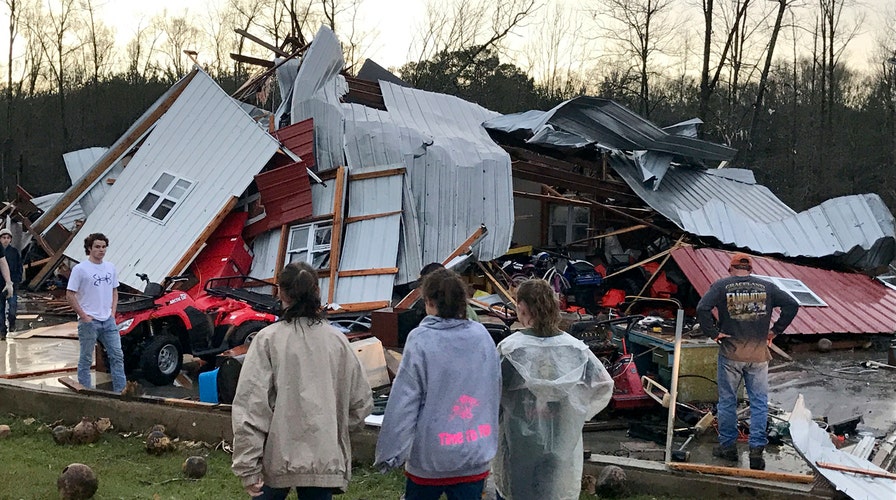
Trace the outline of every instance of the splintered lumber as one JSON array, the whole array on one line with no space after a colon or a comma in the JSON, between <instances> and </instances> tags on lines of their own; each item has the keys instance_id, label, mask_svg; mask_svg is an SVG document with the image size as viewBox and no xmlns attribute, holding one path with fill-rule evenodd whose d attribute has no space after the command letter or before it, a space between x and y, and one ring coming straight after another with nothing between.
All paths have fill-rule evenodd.
<instances>
[{"instance_id":1,"label":"splintered lumber","mask_svg":"<svg viewBox=\"0 0 896 500\"><path fill-rule=\"evenodd\" d=\"M700 464L674 463L669 463L665 464L671 469L681 471L730 476L743 477L757 479L808 484L814 482L815 476L811 475L775 472L747 469L732 467L716 466Z\"/></svg>"},{"instance_id":2,"label":"splintered lumber","mask_svg":"<svg viewBox=\"0 0 896 500\"><path fill-rule=\"evenodd\" d=\"M839 464L826 462L816 461L815 465L822 468L843 472L855 473L870 476L896 480L896 474L886 472L847 466Z\"/></svg>"},{"instance_id":3,"label":"splintered lumber","mask_svg":"<svg viewBox=\"0 0 896 500\"><path fill-rule=\"evenodd\" d=\"M470 251L472 246L487 234L488 231L485 225L481 225L459 246L447 257L442 262L443 266L449 264L453 259ZM396 309L404 309L408 308L418 300L421 292L419 287L412 290L397 304L393 307Z\"/></svg>"},{"instance_id":4,"label":"splintered lumber","mask_svg":"<svg viewBox=\"0 0 896 500\"><path fill-rule=\"evenodd\" d=\"M481 262L477 262L477 264L480 269L486 277L504 298L513 306L514 310L518 308L515 300L512 294L501 285L499 281L495 278Z\"/></svg>"}]
</instances>

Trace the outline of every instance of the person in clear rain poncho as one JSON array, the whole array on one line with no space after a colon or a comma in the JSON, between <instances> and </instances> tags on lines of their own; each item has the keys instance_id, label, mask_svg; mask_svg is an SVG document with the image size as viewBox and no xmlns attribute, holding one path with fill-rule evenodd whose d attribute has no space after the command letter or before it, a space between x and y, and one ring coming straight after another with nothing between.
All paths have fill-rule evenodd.
<instances>
[{"instance_id":1,"label":"person in clear rain poncho","mask_svg":"<svg viewBox=\"0 0 896 500\"><path fill-rule=\"evenodd\" d=\"M508 500L578 499L581 486L583 451L582 429L585 422L608 405L613 389L613 380L602 364L584 343L559 329L559 310L551 286L543 280L531 279L521 284L517 293L517 316L524 329L509 336L498 345L502 371L502 394L500 406L499 448L493 464L494 481L500 498Z\"/></svg>"}]
</instances>

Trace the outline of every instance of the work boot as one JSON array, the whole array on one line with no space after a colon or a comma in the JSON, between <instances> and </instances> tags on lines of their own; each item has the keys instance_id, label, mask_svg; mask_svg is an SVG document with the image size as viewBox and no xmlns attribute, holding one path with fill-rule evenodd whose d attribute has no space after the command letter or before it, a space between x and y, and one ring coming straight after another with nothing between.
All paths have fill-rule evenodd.
<instances>
[{"instance_id":1,"label":"work boot","mask_svg":"<svg viewBox=\"0 0 896 500\"><path fill-rule=\"evenodd\" d=\"M763 457L764 447L750 447L749 454L749 460L750 468L754 470L765 470L765 461Z\"/></svg>"},{"instance_id":2,"label":"work boot","mask_svg":"<svg viewBox=\"0 0 896 500\"><path fill-rule=\"evenodd\" d=\"M738 461L738 452L735 444L731 444L733 445L724 446L720 444L713 448L713 456L729 461L736 462Z\"/></svg>"}]
</instances>

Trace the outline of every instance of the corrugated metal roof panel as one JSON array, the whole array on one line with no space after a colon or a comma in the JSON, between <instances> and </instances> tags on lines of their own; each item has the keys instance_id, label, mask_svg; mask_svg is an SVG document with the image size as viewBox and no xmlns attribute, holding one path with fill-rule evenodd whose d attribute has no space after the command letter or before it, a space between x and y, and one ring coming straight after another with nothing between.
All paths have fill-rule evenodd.
<instances>
[{"instance_id":1,"label":"corrugated metal roof panel","mask_svg":"<svg viewBox=\"0 0 896 500\"><path fill-rule=\"evenodd\" d=\"M381 82L384 98L391 121L397 125L401 138L401 147L408 173L408 183L414 196L422 245L422 262L441 261L483 224L488 228L489 233L474 250L479 260L491 260L507 252L513 229L513 206L510 156L492 141L481 124L499 114L455 97L412 89Z\"/></svg>"},{"instance_id":2,"label":"corrugated metal roof panel","mask_svg":"<svg viewBox=\"0 0 896 500\"><path fill-rule=\"evenodd\" d=\"M640 181L640 173L634 162L612 155L610 164L640 198L685 231L696 235L713 237L724 243L752 250L758 253L813 257L833 256L845 264L862 268L872 268L889 263L896 253L896 224L880 197L875 194L852 195L829 200L804 212L796 213L762 185L738 180L748 178L738 173L721 175L719 171L673 167L667 172L659 189L652 190Z\"/></svg>"},{"instance_id":3,"label":"corrugated metal roof panel","mask_svg":"<svg viewBox=\"0 0 896 500\"><path fill-rule=\"evenodd\" d=\"M795 319L785 332L792 334L868 333L891 333L896 331L896 291L863 274L837 272L793 264L763 256L753 256L754 274L797 279L801 281L826 303L828 307L801 307ZM672 251L673 258L698 293L703 296L714 281L728 275L731 253L721 250L686 246Z\"/></svg>"},{"instance_id":4,"label":"corrugated metal roof panel","mask_svg":"<svg viewBox=\"0 0 896 500\"><path fill-rule=\"evenodd\" d=\"M256 175L255 179L265 211L265 217L246 228L246 237L250 238L265 231L311 216L312 212L312 204L310 183L304 162L298 162L275 169Z\"/></svg>"},{"instance_id":5,"label":"corrugated metal roof panel","mask_svg":"<svg viewBox=\"0 0 896 500\"><path fill-rule=\"evenodd\" d=\"M314 146L313 119L310 118L293 124L275 131L273 135L289 150L300 157L304 166L313 170L315 169L314 150Z\"/></svg>"},{"instance_id":6,"label":"corrugated metal roof panel","mask_svg":"<svg viewBox=\"0 0 896 500\"><path fill-rule=\"evenodd\" d=\"M70 178L73 184L85 174L106 152L109 148L93 147L70 152L63 154L63 160ZM100 179L100 181L95 184L80 198L79 202L84 214L89 216L110 187L105 181L117 178L123 168L121 162L117 161ZM63 226L68 227L64 222Z\"/></svg>"},{"instance_id":7,"label":"corrugated metal roof panel","mask_svg":"<svg viewBox=\"0 0 896 500\"><path fill-rule=\"evenodd\" d=\"M339 75L343 67L342 49L334 33L325 26L321 26L303 59L293 88L290 119L293 124L308 118L314 118L314 136L317 168L321 170L326 170L344 165L343 141L344 123L340 101L340 97L346 93L348 88L344 78Z\"/></svg>"},{"instance_id":8,"label":"corrugated metal roof panel","mask_svg":"<svg viewBox=\"0 0 896 500\"><path fill-rule=\"evenodd\" d=\"M553 139L556 133L565 133L585 139L589 143L604 148L623 151L650 150L673 154L685 162L707 166L732 159L737 151L729 147L690 137L671 134L612 100L587 96L580 96L560 104L539 116L533 111L499 118L486 123L486 127L507 132L520 131L530 136L529 142L543 145L569 147L576 143L570 138L561 138L559 143ZM555 134L543 134L548 130Z\"/></svg>"},{"instance_id":9,"label":"corrugated metal roof panel","mask_svg":"<svg viewBox=\"0 0 896 500\"><path fill-rule=\"evenodd\" d=\"M387 269L396 267L400 234L400 212L402 204L404 174L360 179L348 179L348 217L375 217L346 224L338 271ZM335 302L341 304L391 301L395 278L395 273L373 275L341 277L336 280ZM352 169L352 175L390 170L396 166L384 166ZM391 213L395 215L382 215Z\"/></svg>"},{"instance_id":10,"label":"corrugated metal roof panel","mask_svg":"<svg viewBox=\"0 0 896 500\"><path fill-rule=\"evenodd\" d=\"M84 219L85 215L79 203L75 203L66 211L57 222L68 230L74 230L76 221ZM42 196L31 198L31 202L44 212L54 205L59 198L64 194L62 193L52 193Z\"/></svg>"},{"instance_id":11,"label":"corrugated metal roof panel","mask_svg":"<svg viewBox=\"0 0 896 500\"><path fill-rule=\"evenodd\" d=\"M107 258L118 267L119 281L139 289L143 287L135 273L146 273L154 281L160 281L173 268L231 198L242 194L254 177L279 148L279 143L246 114L206 73L199 71L190 82L168 111L161 117L111 189L85 223L82 233L103 232L111 239ZM163 171L195 182L192 189L176 207L164 225L132 211ZM65 250L65 255L77 260L83 258L82 242L76 240Z\"/></svg>"}]
</instances>

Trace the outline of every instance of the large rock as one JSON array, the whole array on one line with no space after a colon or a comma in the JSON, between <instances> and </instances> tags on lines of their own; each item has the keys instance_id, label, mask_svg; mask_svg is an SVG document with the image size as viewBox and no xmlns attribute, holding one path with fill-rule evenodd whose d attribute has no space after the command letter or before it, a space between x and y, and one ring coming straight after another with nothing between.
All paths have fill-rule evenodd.
<instances>
[{"instance_id":1,"label":"large rock","mask_svg":"<svg viewBox=\"0 0 896 500\"><path fill-rule=\"evenodd\" d=\"M92 498L98 489L98 479L94 472L89 466L78 463L74 463L65 467L57 481L57 486L61 500L86 500Z\"/></svg>"},{"instance_id":2,"label":"large rock","mask_svg":"<svg viewBox=\"0 0 896 500\"><path fill-rule=\"evenodd\" d=\"M628 495L628 490L626 474L624 470L617 466L610 465L603 468L598 477L595 489L596 494L601 497L616 497Z\"/></svg>"}]
</instances>

